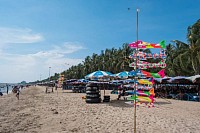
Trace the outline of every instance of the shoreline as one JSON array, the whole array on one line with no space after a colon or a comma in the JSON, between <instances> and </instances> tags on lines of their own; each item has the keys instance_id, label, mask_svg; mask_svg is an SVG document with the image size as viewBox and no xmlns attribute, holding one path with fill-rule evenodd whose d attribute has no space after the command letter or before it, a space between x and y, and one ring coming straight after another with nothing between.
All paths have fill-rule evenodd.
<instances>
[{"instance_id":1,"label":"shoreline","mask_svg":"<svg viewBox=\"0 0 200 133\"><path fill-rule=\"evenodd\" d=\"M63 90L59 89L53 93L49 93L45 94L45 87L36 86L32 86L22 90L20 96L19 102L13 93L9 94L0 98L0 132L19 132L50 133L54 132L59 133L69 133L73 132L80 133L86 132L87 133L110 133L133 132L134 119L133 118L134 111L133 106L124 103L124 100L116 100L118 95L110 94L110 91L106 90L106 95L109 94L112 102L107 103L91 104L87 104L82 98L86 93L73 93L69 90ZM137 132L146 133L167 133L171 132L198 133L200 129L199 125L200 123L199 117L200 103L198 102L192 102L167 99L157 99L156 97L155 107L150 108L141 106L137 107ZM100 96L103 97L103 90Z\"/></svg>"}]
</instances>

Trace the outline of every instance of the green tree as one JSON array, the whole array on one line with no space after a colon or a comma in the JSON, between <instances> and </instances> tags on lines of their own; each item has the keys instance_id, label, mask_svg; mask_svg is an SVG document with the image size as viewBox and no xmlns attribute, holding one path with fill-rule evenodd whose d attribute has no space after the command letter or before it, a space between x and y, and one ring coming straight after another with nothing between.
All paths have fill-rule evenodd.
<instances>
[{"instance_id":1,"label":"green tree","mask_svg":"<svg viewBox=\"0 0 200 133\"><path fill-rule=\"evenodd\" d=\"M173 47L170 43L167 47L167 73L171 76L176 76L180 75L189 76L197 74L200 74L200 32L200 20L199 20L193 25L188 27L188 35L187 33L188 44L178 40L173 40L172 43L173 41L175 45Z\"/></svg>"}]
</instances>

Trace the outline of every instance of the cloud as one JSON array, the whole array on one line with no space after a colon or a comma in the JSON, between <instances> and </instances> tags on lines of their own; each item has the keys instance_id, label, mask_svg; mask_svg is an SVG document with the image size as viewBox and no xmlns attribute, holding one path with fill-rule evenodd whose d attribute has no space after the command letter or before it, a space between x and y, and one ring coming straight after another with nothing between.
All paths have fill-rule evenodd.
<instances>
[{"instance_id":1,"label":"cloud","mask_svg":"<svg viewBox=\"0 0 200 133\"><path fill-rule=\"evenodd\" d=\"M50 52L62 53L63 54L67 54L72 53L83 49L87 49L85 48L80 44L77 42L65 42L62 47L54 46L54 50Z\"/></svg>"},{"instance_id":2,"label":"cloud","mask_svg":"<svg viewBox=\"0 0 200 133\"><path fill-rule=\"evenodd\" d=\"M31 29L25 28L24 29L20 28L10 28L0 27L0 45L4 44L8 44L25 43L33 43L38 42L44 40L43 36L41 34L37 33L33 33Z\"/></svg>"},{"instance_id":3,"label":"cloud","mask_svg":"<svg viewBox=\"0 0 200 133\"><path fill-rule=\"evenodd\" d=\"M85 49L80 43L74 42L76 43L70 42L67 42L63 43L63 45L54 45L52 49L48 51L40 51L34 54L35 57L43 57L58 58L62 57L66 54L71 54L78 51Z\"/></svg>"},{"instance_id":4,"label":"cloud","mask_svg":"<svg viewBox=\"0 0 200 133\"><path fill-rule=\"evenodd\" d=\"M49 67L51 67L51 76L55 73L59 73L65 70L66 70L73 65L77 65L83 61L83 59L75 59L65 58L65 54L70 54L81 50L85 48L84 47L78 43L67 43L67 42L60 46L55 46L51 49L47 51L38 51L37 53L20 55L21 54L11 54L0 52L0 61L1 59L0 68L0 75L3 75L0 82L20 82L24 80L28 82L33 81L39 80L40 79L40 75L42 75L42 79L48 78L49 72Z\"/></svg>"},{"instance_id":5,"label":"cloud","mask_svg":"<svg viewBox=\"0 0 200 133\"><path fill-rule=\"evenodd\" d=\"M75 59L65 58L66 54L71 54L80 50L85 49L79 42L66 42L52 46L52 44L50 50L37 51L39 52L28 54L19 54L5 53L4 49L9 45L27 43L36 43L44 40L44 38L41 34L37 33L34 33L31 29L25 28L10 28L0 27L0 61L1 59L0 66L0 75L4 75L5 76L1 76L1 80L0 82L20 82L24 80L28 82L33 81L39 80L40 75L42 75L42 79L44 79L48 77L49 71L49 66L51 66L51 76L55 73L59 73L63 71L68 69L70 66L75 65L82 62L83 59ZM71 65L66 65L69 64Z\"/></svg>"}]
</instances>

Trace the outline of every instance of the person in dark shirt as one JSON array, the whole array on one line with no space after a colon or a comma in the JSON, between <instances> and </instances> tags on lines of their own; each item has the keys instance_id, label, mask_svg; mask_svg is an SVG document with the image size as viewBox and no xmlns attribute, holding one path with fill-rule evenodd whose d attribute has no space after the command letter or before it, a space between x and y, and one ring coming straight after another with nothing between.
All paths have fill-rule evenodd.
<instances>
[{"instance_id":1,"label":"person in dark shirt","mask_svg":"<svg viewBox=\"0 0 200 133\"><path fill-rule=\"evenodd\" d=\"M3 92L2 94L1 89L0 90L0 96L3 96Z\"/></svg>"},{"instance_id":2,"label":"person in dark shirt","mask_svg":"<svg viewBox=\"0 0 200 133\"><path fill-rule=\"evenodd\" d=\"M9 91L9 89L8 84L6 84L7 90L7 95Z\"/></svg>"},{"instance_id":3,"label":"person in dark shirt","mask_svg":"<svg viewBox=\"0 0 200 133\"><path fill-rule=\"evenodd\" d=\"M19 101L19 95L20 91L18 86L14 86L13 91L12 89L13 93L16 93L16 96Z\"/></svg>"}]
</instances>

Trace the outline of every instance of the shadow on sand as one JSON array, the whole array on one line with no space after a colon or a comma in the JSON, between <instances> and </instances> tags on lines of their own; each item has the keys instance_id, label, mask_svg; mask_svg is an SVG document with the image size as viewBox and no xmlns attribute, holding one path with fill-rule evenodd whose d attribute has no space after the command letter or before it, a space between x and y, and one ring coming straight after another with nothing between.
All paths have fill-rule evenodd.
<instances>
[{"instance_id":1,"label":"shadow on sand","mask_svg":"<svg viewBox=\"0 0 200 133\"><path fill-rule=\"evenodd\" d=\"M125 102L129 102L125 100L112 100L109 102L102 102L99 104L108 104L109 106L118 107L122 107L129 108L133 107L133 105L125 103ZM171 101L170 101L166 99L162 99L166 101L158 101L154 102L154 105L158 105L156 106L163 105L172 104Z\"/></svg>"},{"instance_id":2,"label":"shadow on sand","mask_svg":"<svg viewBox=\"0 0 200 133\"><path fill-rule=\"evenodd\" d=\"M66 92L68 91L64 91L61 93L75 93L71 91Z\"/></svg>"},{"instance_id":3,"label":"shadow on sand","mask_svg":"<svg viewBox=\"0 0 200 133\"><path fill-rule=\"evenodd\" d=\"M170 101L166 99L162 99L166 101L155 101L154 104L157 105L161 105L172 104L171 101Z\"/></svg>"},{"instance_id":4,"label":"shadow on sand","mask_svg":"<svg viewBox=\"0 0 200 133\"><path fill-rule=\"evenodd\" d=\"M106 104L110 106L117 107L124 107L122 108L126 107L124 108L130 108L134 106L124 103L128 101L122 100L112 100L109 102L102 102L99 104Z\"/></svg>"}]
</instances>

